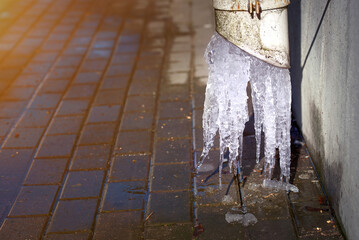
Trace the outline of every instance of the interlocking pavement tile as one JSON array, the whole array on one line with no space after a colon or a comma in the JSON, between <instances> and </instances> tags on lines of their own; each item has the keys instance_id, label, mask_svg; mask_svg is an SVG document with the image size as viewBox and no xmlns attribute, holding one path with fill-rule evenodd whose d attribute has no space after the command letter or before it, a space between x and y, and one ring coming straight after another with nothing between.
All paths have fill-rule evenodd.
<instances>
[{"instance_id":1,"label":"interlocking pavement tile","mask_svg":"<svg viewBox=\"0 0 359 240\"><path fill-rule=\"evenodd\" d=\"M100 72L80 72L82 73L78 73L75 79L74 83L91 83L95 84L99 82L101 78L102 73Z\"/></svg>"},{"instance_id":2,"label":"interlocking pavement tile","mask_svg":"<svg viewBox=\"0 0 359 240\"><path fill-rule=\"evenodd\" d=\"M27 74L40 73L44 73L48 72L49 68L50 68L50 64L48 63L29 63L25 69L24 68L23 73Z\"/></svg>"},{"instance_id":3,"label":"interlocking pavement tile","mask_svg":"<svg viewBox=\"0 0 359 240\"><path fill-rule=\"evenodd\" d=\"M155 104L156 98L153 94L152 96L131 96L127 97L127 99L125 107L125 112L130 112L137 111L135 112L141 111L145 111L152 110L155 108Z\"/></svg>"},{"instance_id":4,"label":"interlocking pavement tile","mask_svg":"<svg viewBox=\"0 0 359 240\"><path fill-rule=\"evenodd\" d=\"M100 145L78 146L75 151L75 153L71 163L70 169L72 170L95 169L102 169L106 167L108 159L110 154L111 146L109 145L104 145L102 144Z\"/></svg>"},{"instance_id":5,"label":"interlocking pavement tile","mask_svg":"<svg viewBox=\"0 0 359 240\"><path fill-rule=\"evenodd\" d=\"M26 111L22 118L21 119L18 125L18 127L46 127L52 115L52 111L48 110L37 110L31 109L27 111Z\"/></svg>"},{"instance_id":6,"label":"interlocking pavement tile","mask_svg":"<svg viewBox=\"0 0 359 240\"><path fill-rule=\"evenodd\" d=\"M82 57L78 56L65 56L67 55L60 57L59 61L56 63L56 67L78 67L82 60Z\"/></svg>"},{"instance_id":7,"label":"interlocking pavement tile","mask_svg":"<svg viewBox=\"0 0 359 240\"><path fill-rule=\"evenodd\" d=\"M87 47L79 46L68 46L63 53L65 55L77 55L81 56L85 54L87 50Z\"/></svg>"},{"instance_id":8,"label":"interlocking pavement tile","mask_svg":"<svg viewBox=\"0 0 359 240\"><path fill-rule=\"evenodd\" d=\"M5 220L0 231L0 239L40 239L42 231L45 226L46 221L48 217L28 217L26 218L9 218L5 219Z\"/></svg>"},{"instance_id":9,"label":"interlocking pavement tile","mask_svg":"<svg viewBox=\"0 0 359 240\"><path fill-rule=\"evenodd\" d=\"M189 89L187 85L166 85L161 87L160 96L160 100L163 101L184 101L189 100Z\"/></svg>"},{"instance_id":10,"label":"interlocking pavement tile","mask_svg":"<svg viewBox=\"0 0 359 240\"><path fill-rule=\"evenodd\" d=\"M168 119L164 120L160 120L158 121L157 130L157 137L162 138L187 138L191 136L191 123L190 119Z\"/></svg>"},{"instance_id":11,"label":"interlocking pavement tile","mask_svg":"<svg viewBox=\"0 0 359 240\"><path fill-rule=\"evenodd\" d=\"M42 143L41 144L39 150L36 155L37 158L56 157L70 157L75 142L76 136L77 135L58 135L54 136L46 136Z\"/></svg>"},{"instance_id":12,"label":"interlocking pavement tile","mask_svg":"<svg viewBox=\"0 0 359 240\"><path fill-rule=\"evenodd\" d=\"M48 79L54 80L55 79L62 79L67 80L72 78L75 73L77 69L75 68L67 68L69 67L63 68L59 68L59 67L52 71L49 76Z\"/></svg>"},{"instance_id":13,"label":"interlocking pavement tile","mask_svg":"<svg viewBox=\"0 0 359 240\"><path fill-rule=\"evenodd\" d=\"M95 41L92 47L95 48L112 48L114 45L114 40L98 40L96 41Z\"/></svg>"},{"instance_id":14,"label":"interlocking pavement tile","mask_svg":"<svg viewBox=\"0 0 359 240\"><path fill-rule=\"evenodd\" d=\"M186 162L188 163L192 161L191 153L192 151L192 145L191 147L190 142L187 138L182 140L164 141L157 141L155 144L155 158L154 162L157 163L166 163L171 162L182 163Z\"/></svg>"},{"instance_id":15,"label":"interlocking pavement tile","mask_svg":"<svg viewBox=\"0 0 359 240\"><path fill-rule=\"evenodd\" d=\"M96 85L92 85L94 84L90 85L72 85L68 90L65 96L66 99L78 99L85 98L90 99L92 98L94 94L96 89Z\"/></svg>"},{"instance_id":16,"label":"interlocking pavement tile","mask_svg":"<svg viewBox=\"0 0 359 240\"><path fill-rule=\"evenodd\" d=\"M106 73L106 75L107 77L116 76L130 75L133 67L132 65L111 65L108 69Z\"/></svg>"},{"instance_id":17,"label":"interlocking pavement tile","mask_svg":"<svg viewBox=\"0 0 359 240\"><path fill-rule=\"evenodd\" d=\"M135 62L136 56L136 54L115 54L113 58L112 59L111 65L112 64L127 64L131 65Z\"/></svg>"},{"instance_id":18,"label":"interlocking pavement tile","mask_svg":"<svg viewBox=\"0 0 359 240\"><path fill-rule=\"evenodd\" d=\"M118 45L117 50L116 48L116 53L122 53L120 54L127 53L135 53L137 52L139 48L139 44L135 43L136 44L122 44Z\"/></svg>"},{"instance_id":19,"label":"interlocking pavement tile","mask_svg":"<svg viewBox=\"0 0 359 240\"><path fill-rule=\"evenodd\" d=\"M52 93L54 94L38 94L35 98L32 104L31 103L31 108L46 109L56 108L61 98L61 94L56 94Z\"/></svg>"},{"instance_id":20,"label":"interlocking pavement tile","mask_svg":"<svg viewBox=\"0 0 359 240\"><path fill-rule=\"evenodd\" d=\"M47 93L64 93L70 81L68 80L47 80L43 85L40 90L40 94Z\"/></svg>"},{"instance_id":21,"label":"interlocking pavement tile","mask_svg":"<svg viewBox=\"0 0 359 240\"><path fill-rule=\"evenodd\" d=\"M0 119L0 136L2 137L6 135L8 133L12 126L15 120L13 119Z\"/></svg>"},{"instance_id":22,"label":"interlocking pavement tile","mask_svg":"<svg viewBox=\"0 0 359 240\"><path fill-rule=\"evenodd\" d=\"M39 51L41 52L36 53L32 60L35 62L51 62L55 60L58 55L58 53L56 52L43 52Z\"/></svg>"},{"instance_id":23,"label":"interlocking pavement tile","mask_svg":"<svg viewBox=\"0 0 359 240\"><path fill-rule=\"evenodd\" d=\"M88 240L91 234L88 232L77 232L75 233L66 233L54 234L50 234L46 235L44 239L47 240L70 240L68 239L75 240Z\"/></svg>"},{"instance_id":24,"label":"interlocking pavement tile","mask_svg":"<svg viewBox=\"0 0 359 240\"><path fill-rule=\"evenodd\" d=\"M47 133L47 135L64 134L77 134L79 131L81 127L83 119L83 116L70 116L66 117L57 117L53 118L53 120L50 124L49 129Z\"/></svg>"},{"instance_id":25,"label":"interlocking pavement tile","mask_svg":"<svg viewBox=\"0 0 359 240\"><path fill-rule=\"evenodd\" d=\"M7 139L5 143L4 148L32 148L36 147L45 129L41 128L16 128L11 134L9 138Z\"/></svg>"},{"instance_id":26,"label":"interlocking pavement tile","mask_svg":"<svg viewBox=\"0 0 359 240\"><path fill-rule=\"evenodd\" d=\"M87 57L87 59L106 59L110 58L111 54L111 50L99 49L93 49L93 51L92 49Z\"/></svg>"},{"instance_id":27,"label":"interlocking pavement tile","mask_svg":"<svg viewBox=\"0 0 359 240\"><path fill-rule=\"evenodd\" d=\"M86 113L87 110L89 105L89 100L65 100L61 102L60 108L57 113L58 116L67 115L77 115Z\"/></svg>"},{"instance_id":28,"label":"interlocking pavement tile","mask_svg":"<svg viewBox=\"0 0 359 240\"><path fill-rule=\"evenodd\" d=\"M35 87L40 83L42 78L43 78L43 74L31 74L29 75L25 74L21 74L21 75L17 77L13 84L13 86L20 87L25 87L30 86Z\"/></svg>"},{"instance_id":29,"label":"interlocking pavement tile","mask_svg":"<svg viewBox=\"0 0 359 240\"><path fill-rule=\"evenodd\" d=\"M105 122L116 122L119 116L120 111L121 107L120 105L113 105L111 106L106 105L102 106L95 106L91 109L90 114L88 119L88 123Z\"/></svg>"},{"instance_id":30,"label":"interlocking pavement tile","mask_svg":"<svg viewBox=\"0 0 359 240\"><path fill-rule=\"evenodd\" d=\"M79 141L79 145L85 145L94 144L92 145L98 144L102 144L111 143L113 140L116 124L112 123L102 123L104 124L86 125L84 128Z\"/></svg>"},{"instance_id":31,"label":"interlocking pavement tile","mask_svg":"<svg viewBox=\"0 0 359 240\"><path fill-rule=\"evenodd\" d=\"M184 101L186 102L160 102L159 107L159 117L162 118L172 118L187 117L191 115L191 107L190 102Z\"/></svg>"},{"instance_id":32,"label":"interlocking pavement tile","mask_svg":"<svg viewBox=\"0 0 359 240\"><path fill-rule=\"evenodd\" d=\"M129 81L129 77L127 76L115 76L113 77L105 77L100 88L102 90L109 90L122 88L126 88L127 85Z\"/></svg>"},{"instance_id":33,"label":"interlocking pavement tile","mask_svg":"<svg viewBox=\"0 0 359 240\"><path fill-rule=\"evenodd\" d=\"M151 151L150 146L151 148L151 132L149 131L139 131L137 132L120 132L117 138L116 145L116 153L124 154L139 153L147 153Z\"/></svg>"},{"instance_id":34,"label":"interlocking pavement tile","mask_svg":"<svg viewBox=\"0 0 359 240\"><path fill-rule=\"evenodd\" d=\"M124 90L122 89L115 89L113 90L105 90L99 91L95 100L95 104L98 105L120 105L123 103L124 95Z\"/></svg>"},{"instance_id":35,"label":"interlocking pavement tile","mask_svg":"<svg viewBox=\"0 0 359 240\"><path fill-rule=\"evenodd\" d=\"M105 195L105 199L102 208L103 211L128 210L135 209L142 209L144 204L145 190L146 182L142 181L136 181L134 182L116 182L107 184L107 187Z\"/></svg>"},{"instance_id":36,"label":"interlocking pavement tile","mask_svg":"<svg viewBox=\"0 0 359 240\"><path fill-rule=\"evenodd\" d=\"M292 239L296 239L295 230L294 232L292 221L291 219L282 219L280 220L266 220L260 221L253 226L248 227L247 231L249 235L255 239L261 239L263 236L263 232L270 232L270 236L267 237L269 238L263 238L266 239L275 239L279 240Z\"/></svg>"},{"instance_id":37,"label":"interlocking pavement tile","mask_svg":"<svg viewBox=\"0 0 359 240\"><path fill-rule=\"evenodd\" d=\"M191 168L189 164L173 164L169 165L156 165L154 168L152 187L152 191L157 191L178 190L186 190L190 188L191 184Z\"/></svg>"},{"instance_id":38,"label":"interlocking pavement tile","mask_svg":"<svg viewBox=\"0 0 359 240\"><path fill-rule=\"evenodd\" d=\"M88 199L84 200L60 200L57 206L51 222L49 228L48 232L65 232L85 230L90 230L92 225L97 205L97 199Z\"/></svg>"},{"instance_id":39,"label":"interlocking pavement tile","mask_svg":"<svg viewBox=\"0 0 359 240\"><path fill-rule=\"evenodd\" d=\"M133 79L133 81L150 80L154 81L155 83L160 77L160 69L137 69L134 74Z\"/></svg>"},{"instance_id":40,"label":"interlocking pavement tile","mask_svg":"<svg viewBox=\"0 0 359 240\"><path fill-rule=\"evenodd\" d=\"M137 180L143 180L147 179L147 175L149 167L149 156L145 156L141 155L142 156L118 156L114 157L114 158L109 178L110 181Z\"/></svg>"},{"instance_id":41,"label":"interlocking pavement tile","mask_svg":"<svg viewBox=\"0 0 359 240\"><path fill-rule=\"evenodd\" d=\"M2 101L15 101L26 100L30 99L32 95L34 92L35 88L31 87L27 86L29 87L12 87L6 90L0 99Z\"/></svg>"},{"instance_id":42,"label":"interlocking pavement tile","mask_svg":"<svg viewBox=\"0 0 359 240\"><path fill-rule=\"evenodd\" d=\"M140 112L136 113L125 113L122 120L120 129L123 130L133 130L150 129L152 128L153 120L153 112Z\"/></svg>"},{"instance_id":43,"label":"interlocking pavement tile","mask_svg":"<svg viewBox=\"0 0 359 240\"><path fill-rule=\"evenodd\" d=\"M191 221L191 209L190 192L168 192L164 193L150 193L150 212L155 212L148 220L150 224L163 223L187 222Z\"/></svg>"},{"instance_id":44,"label":"interlocking pavement tile","mask_svg":"<svg viewBox=\"0 0 359 240\"><path fill-rule=\"evenodd\" d=\"M126 239L127 240L134 240L141 239L142 211L131 211L127 212L118 212L102 213L99 215L94 233L94 240L101 240L105 239L118 240Z\"/></svg>"},{"instance_id":45,"label":"interlocking pavement tile","mask_svg":"<svg viewBox=\"0 0 359 240\"><path fill-rule=\"evenodd\" d=\"M85 60L81 67L81 72L96 72L96 73L104 71L106 67L108 62L107 59L102 59L104 60ZM93 78L97 79L94 75ZM94 81L96 81L95 79Z\"/></svg>"},{"instance_id":46,"label":"interlocking pavement tile","mask_svg":"<svg viewBox=\"0 0 359 240\"><path fill-rule=\"evenodd\" d=\"M45 215L49 214L50 210L58 189L58 186L23 186L10 212L10 216L38 215L46 214Z\"/></svg>"},{"instance_id":47,"label":"interlocking pavement tile","mask_svg":"<svg viewBox=\"0 0 359 240\"><path fill-rule=\"evenodd\" d=\"M7 118L18 117L18 115L22 112L25 107L27 102L21 101L23 102L7 102L1 101L0 104L0 117L3 118Z\"/></svg>"},{"instance_id":48,"label":"interlocking pavement tile","mask_svg":"<svg viewBox=\"0 0 359 240\"><path fill-rule=\"evenodd\" d=\"M157 92L157 86L159 79L149 79L145 80L141 80L133 81L131 84L129 91L129 95L155 95Z\"/></svg>"},{"instance_id":49,"label":"interlocking pavement tile","mask_svg":"<svg viewBox=\"0 0 359 240\"><path fill-rule=\"evenodd\" d=\"M104 175L104 171L77 171L73 172L69 172L67 177L65 186L63 191L61 195L61 199L72 198L98 197L100 193Z\"/></svg>"},{"instance_id":50,"label":"interlocking pavement tile","mask_svg":"<svg viewBox=\"0 0 359 240\"><path fill-rule=\"evenodd\" d=\"M25 184L29 185L44 184L57 184L61 183L62 177L66 169L68 159L64 158L60 159L35 159L33 162L29 172L25 180Z\"/></svg>"},{"instance_id":51,"label":"interlocking pavement tile","mask_svg":"<svg viewBox=\"0 0 359 240\"><path fill-rule=\"evenodd\" d=\"M192 239L193 235L193 224L169 224L171 225L167 225L161 226L163 225L155 226L146 226L145 229L145 234L144 232L145 239ZM222 239L220 238L212 238L213 239ZM201 234L199 237L203 235ZM211 238L207 238L207 239L211 239ZM232 235L235 236L237 235Z\"/></svg>"}]
</instances>

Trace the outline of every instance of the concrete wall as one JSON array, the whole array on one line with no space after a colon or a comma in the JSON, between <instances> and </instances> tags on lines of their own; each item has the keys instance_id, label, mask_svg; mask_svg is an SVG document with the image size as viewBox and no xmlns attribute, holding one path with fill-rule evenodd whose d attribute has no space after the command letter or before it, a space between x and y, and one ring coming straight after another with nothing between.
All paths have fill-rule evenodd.
<instances>
[{"instance_id":1,"label":"concrete wall","mask_svg":"<svg viewBox=\"0 0 359 240\"><path fill-rule=\"evenodd\" d=\"M359 239L359 147L359 141L359 52L358 48L359 42L359 0L331 0L327 6L328 0L292 0L289 14L293 95L293 110L302 131L311 154L324 183L328 196L349 240Z\"/></svg>"}]
</instances>

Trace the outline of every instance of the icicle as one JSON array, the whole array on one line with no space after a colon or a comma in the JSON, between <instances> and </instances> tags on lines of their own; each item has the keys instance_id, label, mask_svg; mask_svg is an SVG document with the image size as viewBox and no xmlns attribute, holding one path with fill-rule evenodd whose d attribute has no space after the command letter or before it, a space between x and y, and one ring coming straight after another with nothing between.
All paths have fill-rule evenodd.
<instances>
[{"instance_id":1,"label":"icicle","mask_svg":"<svg viewBox=\"0 0 359 240\"><path fill-rule=\"evenodd\" d=\"M268 64L246 53L219 35L215 33L207 47L205 57L209 67L209 79L207 84L203 118L203 128L204 146L200 160L196 166L198 171L213 145L214 138L218 130L220 138L220 153L219 176L221 182L222 168L224 161L224 153L229 149L229 156L228 163L230 170L237 174L237 169L241 171L242 167L243 133L245 124L248 120L247 97L246 88L249 80L252 87L252 98L255 120L256 154L256 163L259 164L260 156L261 135L264 131L265 153L265 175L267 180L271 180L273 169L275 165L275 159L276 149L279 148L280 158L281 180L288 182L290 175L290 145L291 103L291 88L289 71Z\"/></svg>"}]
</instances>

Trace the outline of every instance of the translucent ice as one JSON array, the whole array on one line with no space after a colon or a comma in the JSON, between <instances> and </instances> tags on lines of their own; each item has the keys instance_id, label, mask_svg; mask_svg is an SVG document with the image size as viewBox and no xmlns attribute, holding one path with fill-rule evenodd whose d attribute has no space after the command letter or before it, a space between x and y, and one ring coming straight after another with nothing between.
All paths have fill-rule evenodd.
<instances>
[{"instance_id":1,"label":"translucent ice","mask_svg":"<svg viewBox=\"0 0 359 240\"><path fill-rule=\"evenodd\" d=\"M280 181L265 179L264 180L262 186L266 188L268 188L282 190L290 191L295 192L299 192L299 190L295 185L288 183Z\"/></svg>"},{"instance_id":2,"label":"translucent ice","mask_svg":"<svg viewBox=\"0 0 359 240\"><path fill-rule=\"evenodd\" d=\"M203 118L203 127L204 147L200 160L197 165L198 170L213 146L214 138L219 131L220 141L220 159L219 176L221 181L222 163L228 160L224 158L225 151L229 151L228 159L230 170L234 169L237 174L237 168L241 169L243 133L245 125L248 119L247 95L246 90L249 80L252 88L252 98L254 111L256 144L256 159L259 163L262 130L264 132L265 154L265 171L267 179L271 178L275 162L275 154L278 147L280 156L281 179L285 182L289 181L290 165L290 136L291 114L291 90L290 77L288 69L277 68L248 54L215 32L206 48L205 57L209 67L209 77L206 90Z\"/></svg>"},{"instance_id":3,"label":"translucent ice","mask_svg":"<svg viewBox=\"0 0 359 240\"><path fill-rule=\"evenodd\" d=\"M253 225L258 222L257 218L252 214L251 213L239 214L235 214L227 212L225 215L225 218L228 223L233 223L238 222L242 224L242 225L246 227L250 225Z\"/></svg>"}]
</instances>

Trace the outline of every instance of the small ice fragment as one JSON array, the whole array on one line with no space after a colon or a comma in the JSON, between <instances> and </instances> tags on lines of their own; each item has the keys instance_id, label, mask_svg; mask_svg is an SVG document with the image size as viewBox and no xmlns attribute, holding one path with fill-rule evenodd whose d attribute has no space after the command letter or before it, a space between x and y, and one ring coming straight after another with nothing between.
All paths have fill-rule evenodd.
<instances>
[{"instance_id":1,"label":"small ice fragment","mask_svg":"<svg viewBox=\"0 0 359 240\"><path fill-rule=\"evenodd\" d=\"M306 180L310 179L310 175L308 173L304 173L302 174L301 174L298 176L300 180L301 179Z\"/></svg>"},{"instance_id":2,"label":"small ice fragment","mask_svg":"<svg viewBox=\"0 0 359 240\"><path fill-rule=\"evenodd\" d=\"M242 224L243 226L247 227L247 226L256 224L258 221L256 217L252 214L251 213L241 214L233 214L228 212L225 214L225 218L228 223L234 223L238 222Z\"/></svg>"},{"instance_id":3,"label":"small ice fragment","mask_svg":"<svg viewBox=\"0 0 359 240\"><path fill-rule=\"evenodd\" d=\"M234 199L229 195L224 195L222 199L222 203L226 205L229 205L234 203Z\"/></svg>"},{"instance_id":4,"label":"small ice fragment","mask_svg":"<svg viewBox=\"0 0 359 240\"><path fill-rule=\"evenodd\" d=\"M262 186L265 188L269 188L274 189L283 190L295 192L299 192L299 190L296 186L292 184L274 180L264 179Z\"/></svg>"}]
</instances>

